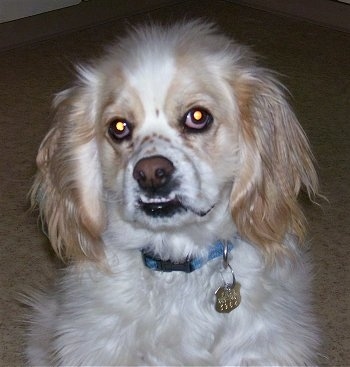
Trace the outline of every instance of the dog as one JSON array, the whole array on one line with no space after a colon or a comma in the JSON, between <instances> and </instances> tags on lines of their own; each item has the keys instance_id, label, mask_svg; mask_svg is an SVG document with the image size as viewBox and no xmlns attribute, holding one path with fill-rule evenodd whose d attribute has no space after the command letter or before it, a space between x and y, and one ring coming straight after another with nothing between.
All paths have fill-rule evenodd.
<instances>
[{"instance_id":1,"label":"dog","mask_svg":"<svg viewBox=\"0 0 350 367\"><path fill-rule=\"evenodd\" d=\"M285 88L278 82L274 73L258 65L255 55L247 47L240 45L219 31L215 25L201 20L190 20L166 26L151 24L135 27L105 50L104 55L84 65L77 65L77 77L72 87L57 94L54 100L55 116L53 125L40 146L37 158L38 170L31 193L32 201L37 202L49 238L58 257L68 263L62 275L49 290L33 295L26 353L30 365L94 366L151 365L303 366L316 364L321 335L312 312L310 284L312 269L304 236L306 224L297 197L302 189L312 198L318 193L318 180L309 143L287 100Z\"/></svg>"}]
</instances>

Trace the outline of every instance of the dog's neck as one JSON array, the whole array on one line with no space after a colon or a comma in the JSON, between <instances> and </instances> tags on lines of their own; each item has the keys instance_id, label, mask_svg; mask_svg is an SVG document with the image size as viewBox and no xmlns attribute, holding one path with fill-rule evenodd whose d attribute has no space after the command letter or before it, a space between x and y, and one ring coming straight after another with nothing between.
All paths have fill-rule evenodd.
<instances>
[{"instance_id":1,"label":"dog's neck","mask_svg":"<svg viewBox=\"0 0 350 367\"><path fill-rule=\"evenodd\" d=\"M225 258L230 251L234 248L234 244L230 241L222 241L220 240L209 246L208 251L206 256L198 257L187 257L181 262L174 262L168 259L163 259L157 255L144 249L142 251L142 255L145 266L153 270L165 272L180 271L187 273L190 273L200 268L210 261L219 257Z\"/></svg>"}]
</instances>

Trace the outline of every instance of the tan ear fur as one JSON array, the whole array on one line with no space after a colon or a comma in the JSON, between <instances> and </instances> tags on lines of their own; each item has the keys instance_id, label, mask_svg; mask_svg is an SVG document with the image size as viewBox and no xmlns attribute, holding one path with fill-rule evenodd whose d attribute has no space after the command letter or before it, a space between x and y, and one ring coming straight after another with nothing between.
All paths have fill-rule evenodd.
<instances>
[{"instance_id":1,"label":"tan ear fur","mask_svg":"<svg viewBox=\"0 0 350 367\"><path fill-rule=\"evenodd\" d=\"M47 226L48 236L55 251L61 259L77 261L87 259L99 262L104 256L101 234L105 224L105 215L102 200L102 180L92 114L87 95L82 87L77 86L63 92L56 97L56 116L54 124L40 146L37 158L38 172L31 193L32 204L38 203L43 221Z\"/></svg>"},{"instance_id":2,"label":"tan ear fur","mask_svg":"<svg viewBox=\"0 0 350 367\"><path fill-rule=\"evenodd\" d=\"M306 137L294 114L286 101L282 88L266 70L257 69L255 75L251 73L235 82L234 89L239 106L240 116L240 139L241 167L240 172L234 183L231 195L231 210L233 218L241 235L253 243L262 247L270 260L275 259L277 255L287 250L284 244L287 234L295 235L301 241L303 237L305 228L303 215L297 200L298 194L303 185L306 189L309 195L316 195L318 188L318 182L313 163L313 157Z\"/></svg>"}]
</instances>

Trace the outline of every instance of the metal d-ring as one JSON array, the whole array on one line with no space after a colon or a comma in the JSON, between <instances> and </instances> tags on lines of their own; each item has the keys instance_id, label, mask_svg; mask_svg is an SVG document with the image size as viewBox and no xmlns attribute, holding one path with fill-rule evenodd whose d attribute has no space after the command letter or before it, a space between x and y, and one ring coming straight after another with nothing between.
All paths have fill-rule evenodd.
<instances>
[{"instance_id":1,"label":"metal d-ring","mask_svg":"<svg viewBox=\"0 0 350 367\"><path fill-rule=\"evenodd\" d=\"M228 260L228 252L229 254L228 245L226 241L223 246L223 266L224 270L227 270L227 267L230 271L232 276L232 284L229 286L233 288L236 282L234 273L232 268ZM221 271L221 276L223 280L226 285L229 285L225 280L223 276L223 274Z\"/></svg>"},{"instance_id":2,"label":"metal d-ring","mask_svg":"<svg viewBox=\"0 0 350 367\"><path fill-rule=\"evenodd\" d=\"M223 266L225 270L226 270L229 265L228 258L228 245L226 241L223 246Z\"/></svg>"}]
</instances>

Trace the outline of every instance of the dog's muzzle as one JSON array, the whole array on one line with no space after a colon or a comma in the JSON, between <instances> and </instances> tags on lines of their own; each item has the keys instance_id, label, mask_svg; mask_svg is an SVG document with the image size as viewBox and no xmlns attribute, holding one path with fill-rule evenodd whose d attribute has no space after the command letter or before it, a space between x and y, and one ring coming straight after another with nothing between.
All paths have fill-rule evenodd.
<instances>
[{"instance_id":1,"label":"dog's muzzle","mask_svg":"<svg viewBox=\"0 0 350 367\"><path fill-rule=\"evenodd\" d=\"M161 155L156 155L140 159L136 164L133 171L133 178L137 181L141 194L138 202L140 209L144 211L147 215L155 217L170 217L177 213L187 210L182 204L178 197L173 192L178 186L178 185L174 176L175 168L173 162Z\"/></svg>"}]
</instances>

